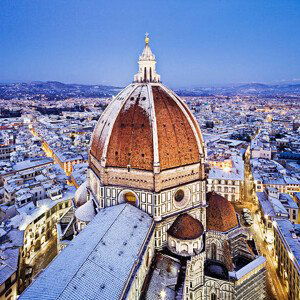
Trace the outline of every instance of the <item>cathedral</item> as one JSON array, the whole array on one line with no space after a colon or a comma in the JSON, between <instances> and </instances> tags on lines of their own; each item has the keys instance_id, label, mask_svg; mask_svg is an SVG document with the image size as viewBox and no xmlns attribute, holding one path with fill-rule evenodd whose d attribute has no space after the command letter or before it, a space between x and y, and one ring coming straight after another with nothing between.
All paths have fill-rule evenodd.
<instances>
[{"instance_id":1,"label":"cathedral","mask_svg":"<svg viewBox=\"0 0 300 300\"><path fill-rule=\"evenodd\" d=\"M144 48L138 62L139 66L133 82L123 89L111 102L100 118L94 130L89 151L89 165L87 181L77 190L75 202L75 222L78 233L53 261L25 291L19 299L102 299L158 299L167 300L176 299L197 300L266 299L265 289L266 279L265 258L260 255L251 236L240 223L239 217L231 203L215 192L206 193L205 146L199 125L186 104L171 90L162 84L160 76L156 71L156 59L149 45L149 37L146 35Z\"/></svg>"}]
</instances>

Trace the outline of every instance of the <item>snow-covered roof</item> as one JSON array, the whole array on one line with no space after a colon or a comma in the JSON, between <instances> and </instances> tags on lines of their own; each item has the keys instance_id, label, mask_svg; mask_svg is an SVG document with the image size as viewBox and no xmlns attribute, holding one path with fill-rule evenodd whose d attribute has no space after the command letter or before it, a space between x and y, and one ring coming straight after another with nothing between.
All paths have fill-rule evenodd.
<instances>
[{"instance_id":1,"label":"snow-covered roof","mask_svg":"<svg viewBox=\"0 0 300 300\"><path fill-rule=\"evenodd\" d=\"M59 199L54 201L48 198L47 199L39 200L37 203L37 207L33 209L28 209L31 207L27 205L21 208L18 208L18 211L20 211L20 215L17 215L9 220L9 225L11 225L15 228L19 228L21 230L25 230L27 226L37 218L50 209L58 203L71 199L73 199L75 192L75 187L70 186L64 193L62 198Z\"/></svg>"},{"instance_id":2,"label":"snow-covered roof","mask_svg":"<svg viewBox=\"0 0 300 300\"><path fill-rule=\"evenodd\" d=\"M283 204L285 206L289 208L298 209L298 205L297 204L289 194L284 193L280 193L279 195L279 199Z\"/></svg>"},{"instance_id":3,"label":"snow-covered roof","mask_svg":"<svg viewBox=\"0 0 300 300\"><path fill-rule=\"evenodd\" d=\"M70 300L73 299L99 299L103 300L107 299L119 299L130 281L130 278L135 275L136 268L139 263L141 250L147 245L148 235L152 233L153 224L153 220L148 214L129 204L123 204L102 209L74 240L63 250L40 276L25 291L20 297L19 300L62 299Z\"/></svg>"},{"instance_id":4,"label":"snow-covered roof","mask_svg":"<svg viewBox=\"0 0 300 300\"><path fill-rule=\"evenodd\" d=\"M280 232L283 242L286 246L290 254L291 252L291 257L295 264L298 270L300 270L300 244L299 237L297 237L293 236L293 232L295 232L295 230L294 226L289 220L277 219L276 220L276 224L275 229Z\"/></svg>"},{"instance_id":5,"label":"snow-covered roof","mask_svg":"<svg viewBox=\"0 0 300 300\"><path fill-rule=\"evenodd\" d=\"M7 232L4 233L5 229L1 228L2 242L0 248L0 285L2 285L12 274L16 272L18 268L19 258L19 249L23 244L24 232L16 229L11 229ZM3 239L3 236L6 236L6 238Z\"/></svg>"},{"instance_id":6,"label":"snow-covered roof","mask_svg":"<svg viewBox=\"0 0 300 300\"><path fill-rule=\"evenodd\" d=\"M212 167L209 172L208 178L211 179L217 179L234 180L238 180L243 181L244 179L244 163L241 157L233 156L231 158L233 165L228 171L218 167Z\"/></svg>"},{"instance_id":7,"label":"snow-covered roof","mask_svg":"<svg viewBox=\"0 0 300 300\"><path fill-rule=\"evenodd\" d=\"M24 169L36 167L40 165L46 164L53 163L53 159L51 158L45 157L47 158L43 157L41 158L31 159L25 160L21 162L16 163L13 167L13 168L15 171L19 171Z\"/></svg>"},{"instance_id":8,"label":"snow-covered roof","mask_svg":"<svg viewBox=\"0 0 300 300\"><path fill-rule=\"evenodd\" d=\"M92 199L90 200L78 208L76 209L75 213L75 217L79 220L85 222L89 222L94 218L95 214L95 210Z\"/></svg>"},{"instance_id":9,"label":"snow-covered roof","mask_svg":"<svg viewBox=\"0 0 300 300\"><path fill-rule=\"evenodd\" d=\"M146 300L157 299L162 299L161 292L164 291L165 293L165 300L175 299L175 293L174 287L177 283L179 275L180 267L181 269L180 261L175 258L165 255L159 254L156 259L157 260L156 265L148 285L148 289L145 298Z\"/></svg>"},{"instance_id":10,"label":"snow-covered roof","mask_svg":"<svg viewBox=\"0 0 300 300\"><path fill-rule=\"evenodd\" d=\"M272 197L268 196L265 192L257 192L257 197L264 214L270 216L270 217L283 216L288 217L288 213L286 209L280 201L280 200L274 197Z\"/></svg>"},{"instance_id":11,"label":"snow-covered roof","mask_svg":"<svg viewBox=\"0 0 300 300\"><path fill-rule=\"evenodd\" d=\"M262 256L260 256L258 257L239 270L235 272L230 272L230 276L232 276L236 278L238 280L244 276L248 274L256 268L260 266L263 267L266 261L266 259Z\"/></svg>"}]
</instances>

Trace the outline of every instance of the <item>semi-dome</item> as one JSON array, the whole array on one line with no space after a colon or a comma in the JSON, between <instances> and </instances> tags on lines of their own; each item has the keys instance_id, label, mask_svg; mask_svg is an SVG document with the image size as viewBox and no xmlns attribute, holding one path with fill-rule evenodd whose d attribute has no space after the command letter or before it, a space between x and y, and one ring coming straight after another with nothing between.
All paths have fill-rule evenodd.
<instances>
[{"instance_id":1,"label":"semi-dome","mask_svg":"<svg viewBox=\"0 0 300 300\"><path fill-rule=\"evenodd\" d=\"M179 215L168 230L168 234L178 239L185 240L190 240L199 238L203 233L204 229L203 224L198 220L194 218L190 215L186 213Z\"/></svg>"},{"instance_id":2,"label":"semi-dome","mask_svg":"<svg viewBox=\"0 0 300 300\"><path fill-rule=\"evenodd\" d=\"M206 214L207 230L212 230L222 232L226 232L238 226L238 221L236 213L234 208L232 204L225 198L218 194L214 192L208 192L206 199L208 206L206 210Z\"/></svg>"},{"instance_id":3,"label":"semi-dome","mask_svg":"<svg viewBox=\"0 0 300 300\"><path fill-rule=\"evenodd\" d=\"M86 182L82 183L76 191L75 196L75 206L78 207L79 207L87 202L87 182L85 181Z\"/></svg>"},{"instance_id":4,"label":"semi-dome","mask_svg":"<svg viewBox=\"0 0 300 300\"><path fill-rule=\"evenodd\" d=\"M76 219L82 222L89 222L93 219L95 215L95 211L94 207L93 202L91 199L84 204L75 210L75 215Z\"/></svg>"},{"instance_id":5,"label":"semi-dome","mask_svg":"<svg viewBox=\"0 0 300 300\"><path fill-rule=\"evenodd\" d=\"M138 170L159 173L166 170L199 163L204 156L204 145L199 126L186 104L173 92L160 82L160 77L155 70L155 57L152 53L148 44L150 38L146 38L146 45L139 61L139 72L134 78L134 82L121 91L113 100L101 116L96 126L91 140L90 157L90 166L101 174L101 168L122 168L128 170Z\"/></svg>"}]
</instances>

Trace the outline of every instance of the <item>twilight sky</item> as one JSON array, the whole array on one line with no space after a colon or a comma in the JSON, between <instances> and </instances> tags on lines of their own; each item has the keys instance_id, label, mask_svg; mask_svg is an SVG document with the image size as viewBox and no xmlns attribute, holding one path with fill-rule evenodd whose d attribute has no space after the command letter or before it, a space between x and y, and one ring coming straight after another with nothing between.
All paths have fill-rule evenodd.
<instances>
[{"instance_id":1,"label":"twilight sky","mask_svg":"<svg viewBox=\"0 0 300 300\"><path fill-rule=\"evenodd\" d=\"M150 34L150 45L157 58L157 70L163 82L172 87L187 87L195 85L209 85L248 82L274 82L300 78L300 0L141 0L116 0L0 0L0 82L13 81L54 80L70 83L86 83L124 85L131 82L137 70L137 59L144 46L144 34L147 30Z\"/></svg>"}]
</instances>

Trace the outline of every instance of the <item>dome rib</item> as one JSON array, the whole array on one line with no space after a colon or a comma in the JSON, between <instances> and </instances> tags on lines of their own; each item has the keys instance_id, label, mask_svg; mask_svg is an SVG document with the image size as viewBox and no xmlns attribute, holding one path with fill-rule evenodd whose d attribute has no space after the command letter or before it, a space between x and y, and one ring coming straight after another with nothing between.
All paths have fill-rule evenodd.
<instances>
[{"instance_id":1,"label":"dome rib","mask_svg":"<svg viewBox=\"0 0 300 300\"><path fill-rule=\"evenodd\" d=\"M153 86L152 89L154 97L154 103L157 119L157 128L160 159L160 166L161 170L168 169L180 166L187 165L199 162L200 158L198 144L193 131L192 127L182 109L170 95L167 91L159 86ZM182 120L179 123L178 120Z\"/></svg>"},{"instance_id":2,"label":"dome rib","mask_svg":"<svg viewBox=\"0 0 300 300\"><path fill-rule=\"evenodd\" d=\"M153 133L153 165L154 167L158 167L159 165L159 156L158 143L157 124L156 116L155 111L153 95L152 90L152 86L148 85L147 86L147 87L149 98L150 112L151 122Z\"/></svg>"},{"instance_id":3,"label":"dome rib","mask_svg":"<svg viewBox=\"0 0 300 300\"><path fill-rule=\"evenodd\" d=\"M147 107L149 106L149 97L145 97L144 95L147 90L145 85L141 85L132 93L120 111L118 116L115 121L110 137L110 140L108 144L107 159L107 166L116 167L126 167L130 165L131 168L149 170L153 170L153 150L152 127L147 111ZM141 103L142 101L148 102L148 106Z\"/></svg>"}]
</instances>

